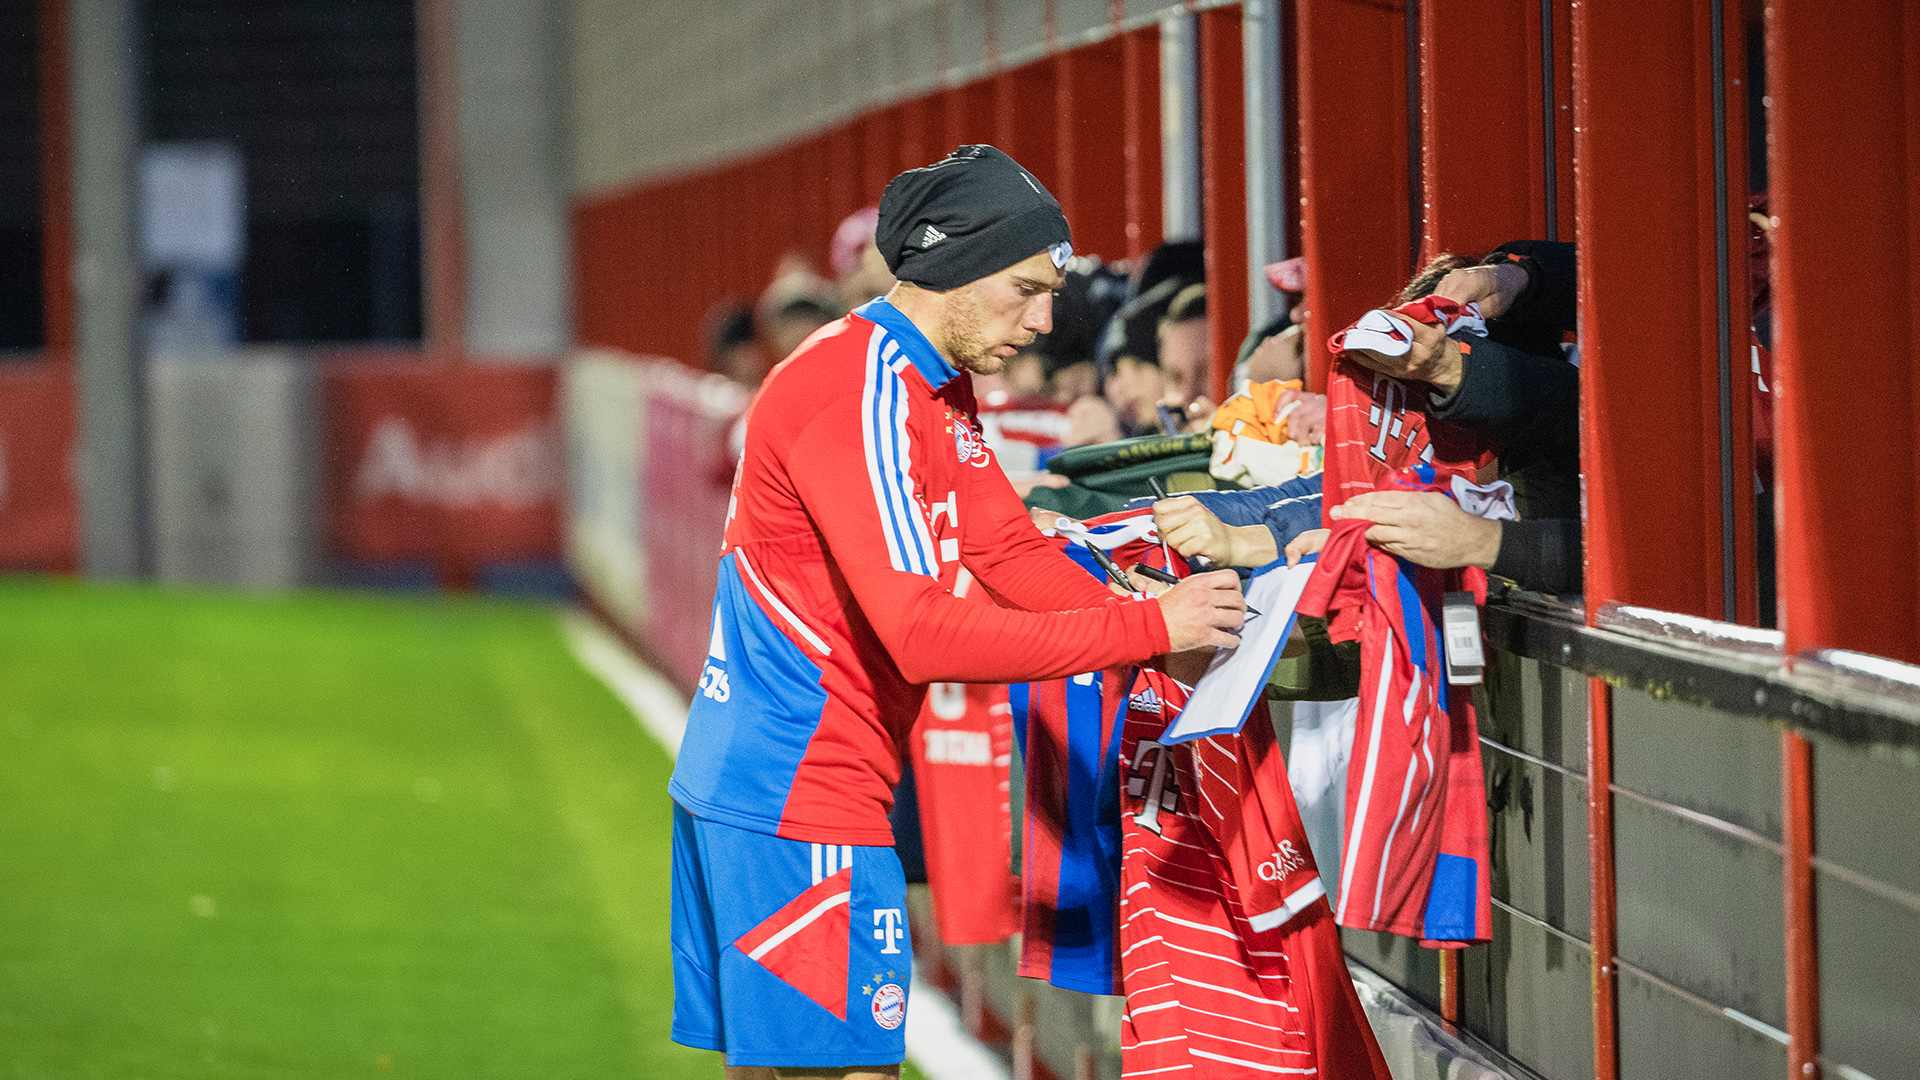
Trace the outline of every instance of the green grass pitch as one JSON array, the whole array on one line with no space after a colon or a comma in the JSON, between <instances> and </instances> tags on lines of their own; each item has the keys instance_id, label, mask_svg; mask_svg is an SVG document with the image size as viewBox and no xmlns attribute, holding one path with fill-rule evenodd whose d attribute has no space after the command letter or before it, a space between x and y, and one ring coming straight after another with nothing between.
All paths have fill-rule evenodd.
<instances>
[{"instance_id":1,"label":"green grass pitch","mask_svg":"<svg viewBox=\"0 0 1920 1080\"><path fill-rule=\"evenodd\" d=\"M0 1078L343 1077L718 1077L719 1057L669 1043L667 760L619 702L570 658L550 610L516 603L317 594L267 597L23 580L0 580Z\"/></svg>"}]
</instances>

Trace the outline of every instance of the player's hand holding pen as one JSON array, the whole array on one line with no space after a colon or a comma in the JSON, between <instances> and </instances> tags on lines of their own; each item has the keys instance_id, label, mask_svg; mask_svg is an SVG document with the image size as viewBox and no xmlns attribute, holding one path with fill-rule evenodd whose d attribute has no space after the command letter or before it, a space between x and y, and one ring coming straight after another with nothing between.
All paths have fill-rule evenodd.
<instances>
[{"instance_id":1,"label":"player's hand holding pen","mask_svg":"<svg viewBox=\"0 0 1920 1080\"><path fill-rule=\"evenodd\" d=\"M1246 619L1246 605L1237 574L1223 569L1186 578L1157 597L1169 634L1169 652L1176 653L1204 647L1236 647L1240 644L1239 633Z\"/></svg>"}]
</instances>

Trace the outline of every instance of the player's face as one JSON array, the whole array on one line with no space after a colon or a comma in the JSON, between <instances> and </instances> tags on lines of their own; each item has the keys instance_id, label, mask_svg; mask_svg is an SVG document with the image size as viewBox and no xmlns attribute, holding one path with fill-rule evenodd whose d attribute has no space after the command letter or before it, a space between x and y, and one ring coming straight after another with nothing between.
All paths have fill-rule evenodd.
<instances>
[{"instance_id":1,"label":"player's face","mask_svg":"<svg viewBox=\"0 0 1920 1080\"><path fill-rule=\"evenodd\" d=\"M942 329L949 358L959 367L981 374L999 374L1009 359L1033 341L1037 334L1051 332L1051 295L1064 281L1064 274L1054 266L1050 255L1043 251L1009 268L970 283L948 294Z\"/></svg>"}]
</instances>

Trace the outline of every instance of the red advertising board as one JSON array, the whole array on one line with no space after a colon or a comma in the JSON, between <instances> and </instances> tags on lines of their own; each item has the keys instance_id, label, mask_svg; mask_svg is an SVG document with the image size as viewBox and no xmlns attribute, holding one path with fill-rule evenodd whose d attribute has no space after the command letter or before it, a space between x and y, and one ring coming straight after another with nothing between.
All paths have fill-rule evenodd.
<instances>
[{"instance_id":1,"label":"red advertising board","mask_svg":"<svg viewBox=\"0 0 1920 1080\"><path fill-rule=\"evenodd\" d=\"M370 561L431 560L445 565L471 567L481 562L558 557L560 550L560 501L564 483L564 451L558 426L556 372L545 366L439 365L415 360L339 359L323 375L328 549L339 558Z\"/></svg>"},{"instance_id":2,"label":"red advertising board","mask_svg":"<svg viewBox=\"0 0 1920 1080\"><path fill-rule=\"evenodd\" d=\"M77 564L78 504L73 465L76 451L73 388L70 370L52 366L0 369L0 567L70 570Z\"/></svg>"}]
</instances>

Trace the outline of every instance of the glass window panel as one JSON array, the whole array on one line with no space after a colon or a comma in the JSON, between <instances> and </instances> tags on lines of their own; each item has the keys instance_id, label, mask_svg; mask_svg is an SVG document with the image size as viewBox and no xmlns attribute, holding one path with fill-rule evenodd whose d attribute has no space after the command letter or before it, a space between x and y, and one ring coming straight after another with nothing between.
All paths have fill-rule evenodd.
<instances>
[{"instance_id":1,"label":"glass window panel","mask_svg":"<svg viewBox=\"0 0 1920 1080\"><path fill-rule=\"evenodd\" d=\"M1487 670L1485 685L1475 700L1482 735L1583 775L1586 770L1586 725L1588 706L1588 678L1574 671L1510 653L1500 653Z\"/></svg>"},{"instance_id":2,"label":"glass window panel","mask_svg":"<svg viewBox=\"0 0 1920 1080\"><path fill-rule=\"evenodd\" d=\"M1816 905L1819 947L1823 1054L1830 1060L1849 1065L1879 1080L1920 1080L1920 913L1826 874L1816 874Z\"/></svg>"},{"instance_id":3,"label":"glass window panel","mask_svg":"<svg viewBox=\"0 0 1920 1080\"><path fill-rule=\"evenodd\" d=\"M1383 933L1341 927L1340 932L1343 945L1349 956L1375 971L1413 997L1436 1010L1439 1003L1439 952L1424 948L1411 939Z\"/></svg>"},{"instance_id":4,"label":"glass window panel","mask_svg":"<svg viewBox=\"0 0 1920 1080\"><path fill-rule=\"evenodd\" d=\"M1532 916L1579 938L1590 937L1586 805L1586 783L1489 747L1483 753L1491 821L1493 895Z\"/></svg>"},{"instance_id":5,"label":"glass window panel","mask_svg":"<svg viewBox=\"0 0 1920 1080\"><path fill-rule=\"evenodd\" d=\"M1920 829L1916 829L1916 808L1920 808L1920 769L1870 755L1864 750L1829 739L1816 739L1813 755L1813 778L1815 851L1824 859L1914 893L1920 893Z\"/></svg>"}]
</instances>

